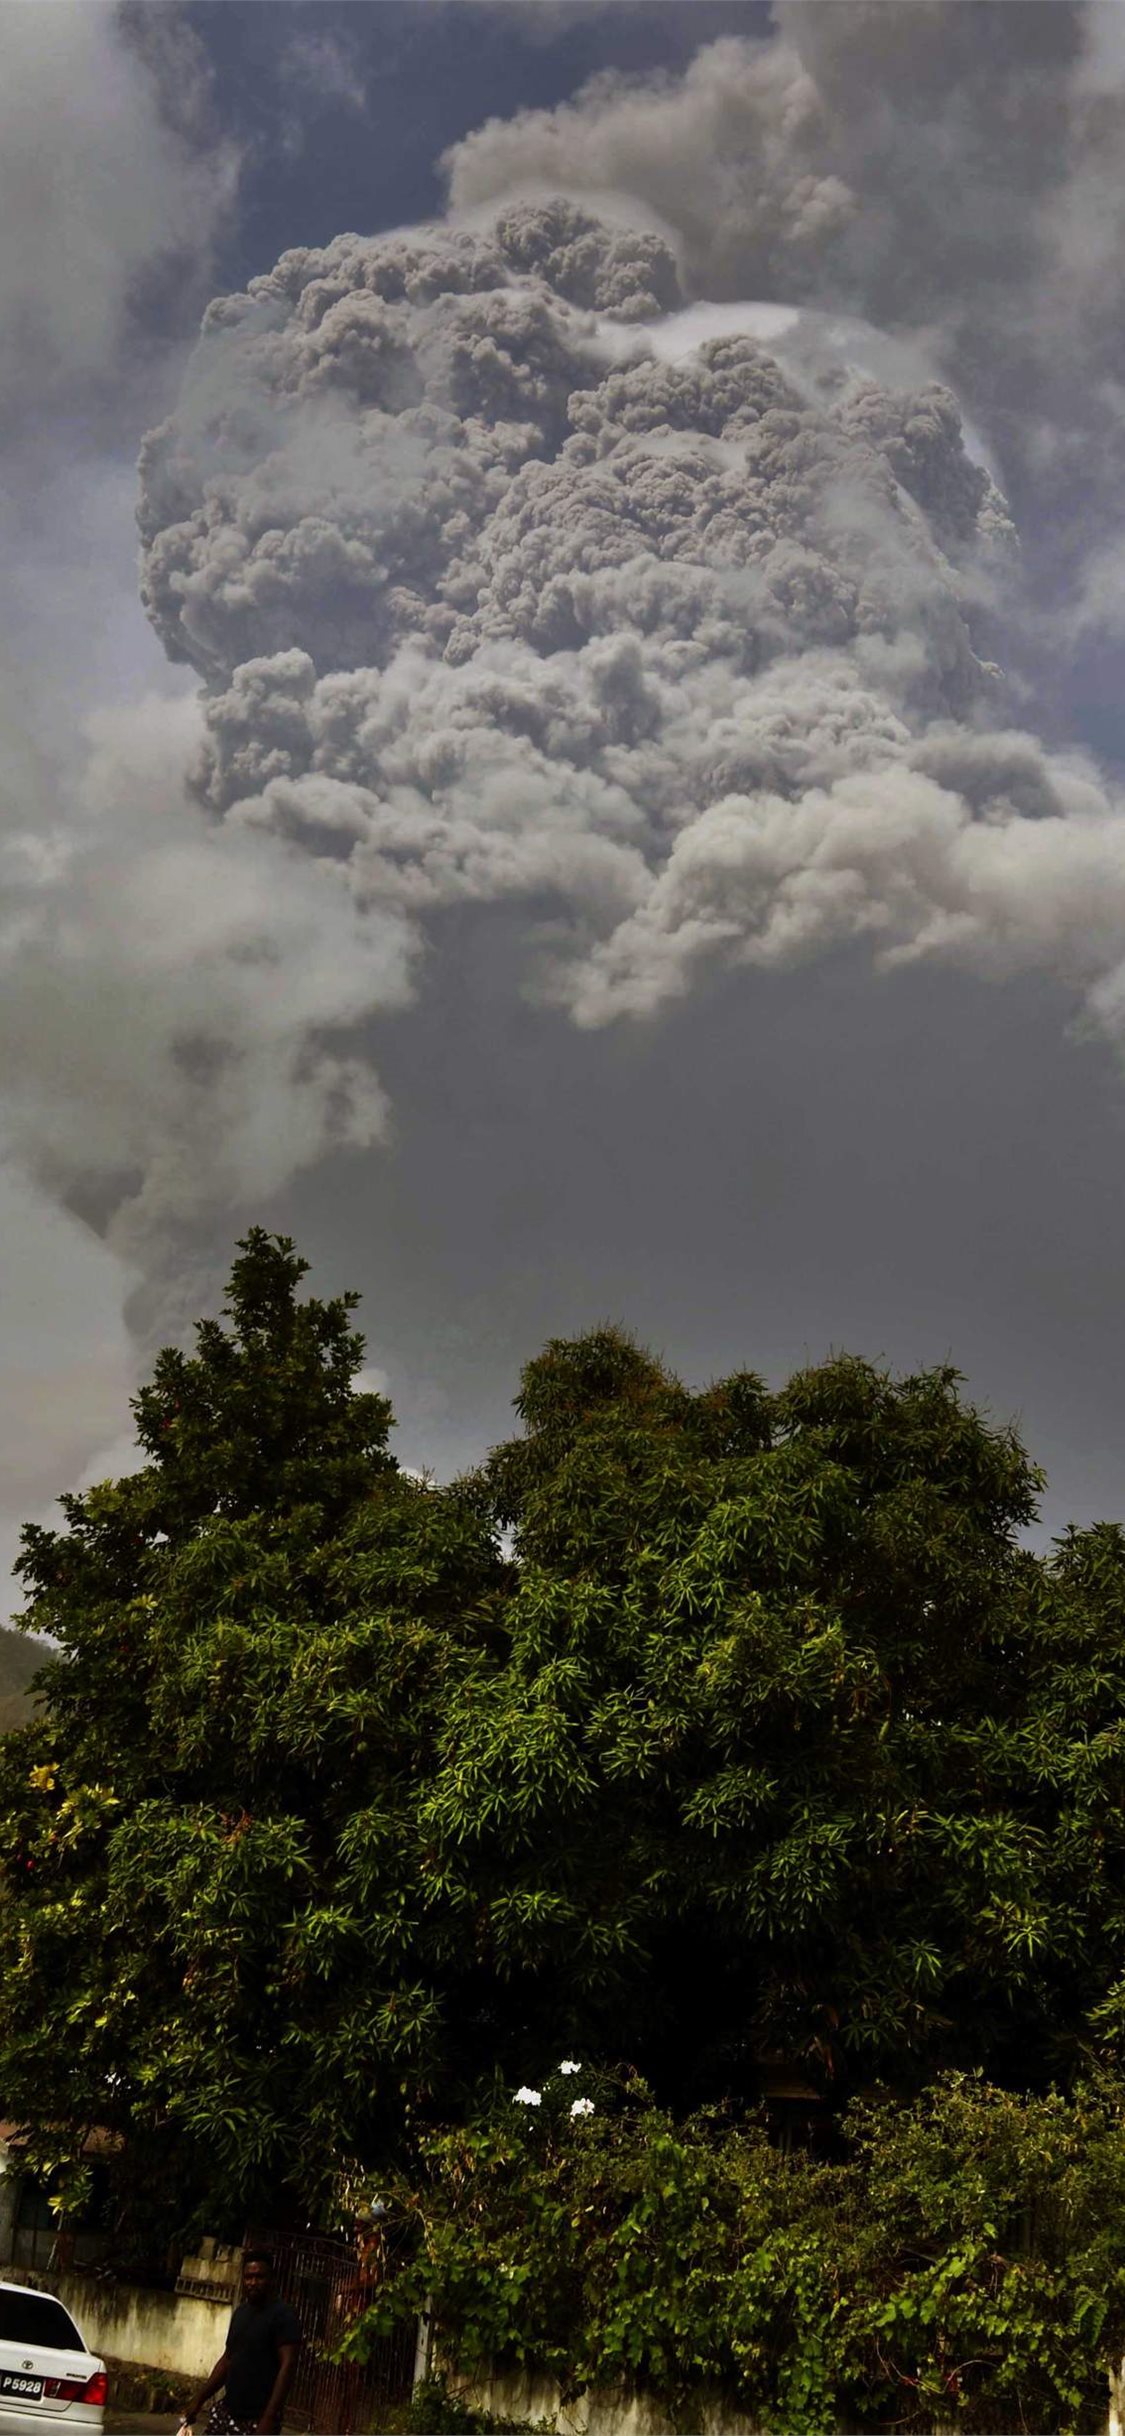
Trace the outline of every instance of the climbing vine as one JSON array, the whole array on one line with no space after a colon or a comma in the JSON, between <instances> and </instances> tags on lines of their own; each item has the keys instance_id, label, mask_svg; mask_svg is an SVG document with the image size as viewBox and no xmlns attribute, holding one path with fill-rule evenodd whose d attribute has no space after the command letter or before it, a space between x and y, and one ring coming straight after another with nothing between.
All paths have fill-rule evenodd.
<instances>
[{"instance_id":1,"label":"climbing vine","mask_svg":"<svg viewBox=\"0 0 1125 2436\"><path fill-rule=\"evenodd\" d=\"M421 2174L388 2191L409 2258L353 2340L359 2348L395 2314L431 2301L446 2369L469 2379L493 2362L553 2377L567 2394L591 2385L647 2388L690 2424L693 2403L711 2391L785 2436L819 2436L827 2426L1082 2429L1104 2417L1107 2371L1125 2349L1125 2090L1106 2076L1072 2097L1016 2097L972 2077L948 2075L915 2101L854 2106L837 2159L780 2153L761 2124L710 2113L676 2125L635 2077L600 2078L573 2066L500 2102L475 2124L430 2138Z\"/></svg>"}]
</instances>

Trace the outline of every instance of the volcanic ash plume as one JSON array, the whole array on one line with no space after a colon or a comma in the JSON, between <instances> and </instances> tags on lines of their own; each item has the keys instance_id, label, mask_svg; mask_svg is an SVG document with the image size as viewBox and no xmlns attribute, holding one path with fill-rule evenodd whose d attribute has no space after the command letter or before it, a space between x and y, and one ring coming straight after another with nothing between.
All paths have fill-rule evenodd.
<instances>
[{"instance_id":1,"label":"volcanic ash plume","mask_svg":"<svg viewBox=\"0 0 1125 2436\"><path fill-rule=\"evenodd\" d=\"M973 634L1012 562L1012 526L989 475L967 455L955 400L939 384L892 390L818 340L815 314L769 345L730 316L683 312L674 258L662 239L561 205L512 207L487 235L443 228L286 254L272 273L212 307L177 414L146 446L143 512L147 603L173 657L191 661L204 679L207 740L194 783L232 830L267 832L301 856L345 867L355 907L419 927L458 901L513 902L529 942L529 985L589 1025L681 994L704 959L774 963L861 934L883 959L941 951L999 968L1044 962L1085 988L1115 1025L1125 921L1125 825L1090 767L1006 726L1000 673L978 655Z\"/></svg>"}]
</instances>

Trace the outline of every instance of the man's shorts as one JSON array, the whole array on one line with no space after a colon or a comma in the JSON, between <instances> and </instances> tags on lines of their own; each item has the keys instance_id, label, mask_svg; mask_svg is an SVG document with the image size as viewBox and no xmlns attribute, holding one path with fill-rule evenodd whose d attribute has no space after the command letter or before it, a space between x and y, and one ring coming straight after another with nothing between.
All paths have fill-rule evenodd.
<instances>
[{"instance_id":1,"label":"man's shorts","mask_svg":"<svg viewBox=\"0 0 1125 2436\"><path fill-rule=\"evenodd\" d=\"M246 2423L234 2419L223 2401L215 2400L211 2406L206 2425L206 2436L254 2436L254 2429Z\"/></svg>"}]
</instances>

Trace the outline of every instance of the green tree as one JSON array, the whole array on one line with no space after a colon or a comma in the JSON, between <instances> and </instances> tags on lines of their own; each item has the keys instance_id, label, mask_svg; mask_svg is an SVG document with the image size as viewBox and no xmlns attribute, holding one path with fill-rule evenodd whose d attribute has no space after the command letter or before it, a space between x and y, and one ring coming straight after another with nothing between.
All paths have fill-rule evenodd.
<instances>
[{"instance_id":1,"label":"green tree","mask_svg":"<svg viewBox=\"0 0 1125 2436\"><path fill-rule=\"evenodd\" d=\"M944 2067L981 2067L1015 2087L1073 2077L1094 2043L1125 2036L1125 1541L1111 1528L1069 1535L1048 1558L1020 1545L1039 1483L1016 1439L967 1407L949 1369L895 1381L861 1360L832 1360L773 1395L746 1373L694 1395L616 1330L549 1346L523 1376L520 1434L471 1477L443 1488L404 1474L388 1453L389 1408L355 1386L364 1351L345 1299L300 1299L303 1265L288 1242L254 1232L235 1262L224 1323L202 1323L194 1353L165 1352L135 1406L144 1468L64 1502L64 1529L26 1533L27 1625L56 1639L35 1724L0 1744L0 2093L73 2197L85 2129L100 2123L129 2144L121 2190L172 2225L235 2226L255 2207L322 2206L347 2169L407 2155L428 2124L465 2118L489 2080L535 2079L560 2049L634 2064L673 2110L754 2099L772 2059L798 2060L835 2106L882 2076L907 2089Z\"/></svg>"},{"instance_id":2,"label":"green tree","mask_svg":"<svg viewBox=\"0 0 1125 2436\"><path fill-rule=\"evenodd\" d=\"M129 2143L119 2198L151 2243L163 2194L169 2229L199 2217L240 2229L246 2209L320 2197L345 2155L388 2146L435 2073L456 2071L440 2036L445 1977L455 1974L464 1934L427 1900L414 1816L418 1783L433 1771L449 1675L490 1649L505 1572L486 1522L457 1491L435 1492L402 1472L387 1453L388 1404L354 1388L364 1349L348 1318L353 1299L299 1301L303 1261L256 1230L233 1267L226 1327L203 1322L194 1355L165 1351L135 1407L144 1469L64 1501L65 1530L27 1530L21 1568L32 1594L26 1620L61 1646L42 1678L43 1721L0 1746L5 1899L0 1909L0 2071L6 2108L33 2130L32 2156L79 2196L83 2134L98 2123Z\"/></svg>"},{"instance_id":3,"label":"green tree","mask_svg":"<svg viewBox=\"0 0 1125 2436\"><path fill-rule=\"evenodd\" d=\"M842 2094L882 2073L919 2082L940 2065L977 2065L1023 2082L1075 2070L1098 2018L1121 2006L1125 1879L1121 1718L1125 1705L1125 1542L1111 1529L1072 1535L1048 1558L1020 1544L1041 1483L1012 1432L985 1424L948 1368L896 1381L859 1359L837 1359L797 1376L775 1397L745 1373L694 1396L620 1335L606 1330L573 1344L553 1343L523 1378L523 1436L495 1453L484 1479L493 1514L514 1532L518 1564L505 1609L511 1652L488 1702L454 1684L442 1771L429 1806L449 1882L485 1900L496 1967L554 1979L556 2031L525 2062L534 2075L556 2035L634 2060L677 2105L753 2094L764 2056L799 2057L826 2091Z\"/></svg>"}]
</instances>

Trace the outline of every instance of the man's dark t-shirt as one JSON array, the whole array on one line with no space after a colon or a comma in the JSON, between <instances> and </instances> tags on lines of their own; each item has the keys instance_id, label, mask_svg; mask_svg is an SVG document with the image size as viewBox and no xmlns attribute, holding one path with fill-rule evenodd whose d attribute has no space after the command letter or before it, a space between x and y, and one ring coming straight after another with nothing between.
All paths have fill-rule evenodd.
<instances>
[{"instance_id":1,"label":"man's dark t-shirt","mask_svg":"<svg viewBox=\"0 0 1125 2436\"><path fill-rule=\"evenodd\" d=\"M226 2342L228 2365L224 2390L226 2406L231 2418L243 2426L255 2427L268 2403L278 2374L281 2346L301 2343L300 2321L290 2304L277 2296L260 2303L242 2301L232 2314Z\"/></svg>"}]
</instances>

